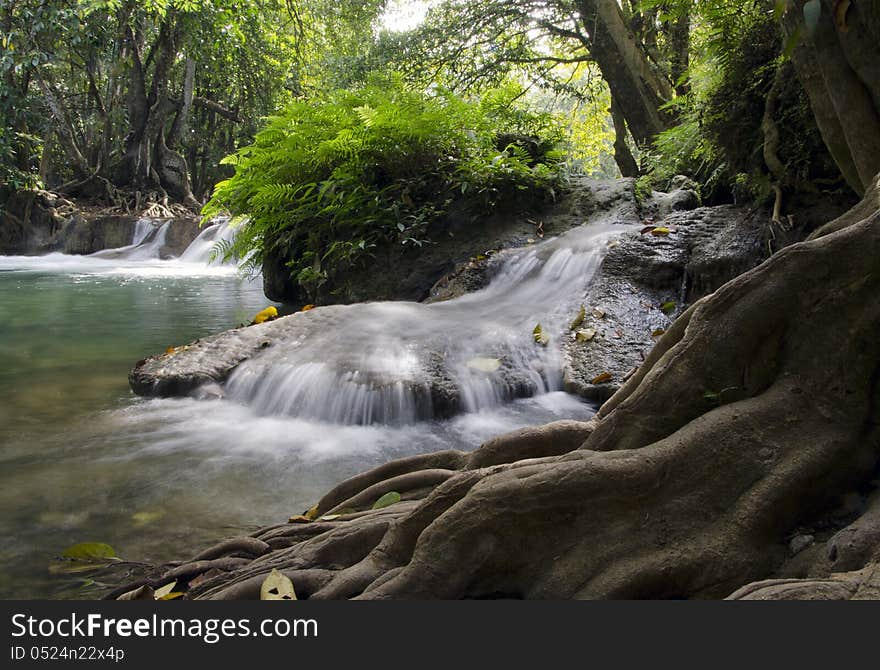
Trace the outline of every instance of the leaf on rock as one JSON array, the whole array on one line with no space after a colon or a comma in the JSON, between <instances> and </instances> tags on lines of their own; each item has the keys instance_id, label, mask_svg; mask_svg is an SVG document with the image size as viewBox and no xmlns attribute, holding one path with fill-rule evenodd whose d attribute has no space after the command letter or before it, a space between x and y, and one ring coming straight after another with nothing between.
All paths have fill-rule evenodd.
<instances>
[{"instance_id":1,"label":"leaf on rock","mask_svg":"<svg viewBox=\"0 0 880 670\"><path fill-rule=\"evenodd\" d=\"M122 594L115 599L119 601L126 601L145 600L154 601L154 590L148 585L144 585L140 587Z\"/></svg>"},{"instance_id":2,"label":"leaf on rock","mask_svg":"<svg viewBox=\"0 0 880 670\"><path fill-rule=\"evenodd\" d=\"M387 507L401 501L401 494L395 491L391 491L382 496L373 504L372 509L377 510Z\"/></svg>"},{"instance_id":3,"label":"leaf on rock","mask_svg":"<svg viewBox=\"0 0 880 670\"><path fill-rule=\"evenodd\" d=\"M165 601L175 600L184 597L185 593L177 591L179 592L172 592L165 595L160 598L156 598L156 600Z\"/></svg>"},{"instance_id":4,"label":"leaf on rock","mask_svg":"<svg viewBox=\"0 0 880 670\"><path fill-rule=\"evenodd\" d=\"M62 552L62 557L77 561L94 563L99 562L104 562L117 558L115 551L110 545L98 542L85 542L75 544L69 547Z\"/></svg>"},{"instance_id":5,"label":"leaf on rock","mask_svg":"<svg viewBox=\"0 0 880 670\"><path fill-rule=\"evenodd\" d=\"M273 306L269 306L255 315L253 322L254 325L262 323L269 320L272 320L278 317L278 313L277 308Z\"/></svg>"},{"instance_id":6,"label":"leaf on rock","mask_svg":"<svg viewBox=\"0 0 880 670\"><path fill-rule=\"evenodd\" d=\"M576 331L576 341L581 342L589 342L595 337L596 333L595 329L588 328Z\"/></svg>"},{"instance_id":7,"label":"leaf on rock","mask_svg":"<svg viewBox=\"0 0 880 670\"><path fill-rule=\"evenodd\" d=\"M487 373L491 373L496 371L501 367L501 362L498 358L480 357L476 357L469 360L466 364L469 368Z\"/></svg>"},{"instance_id":8,"label":"leaf on rock","mask_svg":"<svg viewBox=\"0 0 880 670\"><path fill-rule=\"evenodd\" d=\"M288 577L278 570L273 568L262 584L260 594L260 600L295 600L297 599L293 583Z\"/></svg>"},{"instance_id":9,"label":"leaf on rock","mask_svg":"<svg viewBox=\"0 0 880 670\"><path fill-rule=\"evenodd\" d=\"M570 330L575 331L583 322L586 316L585 306L582 304L576 316L570 325Z\"/></svg>"},{"instance_id":10,"label":"leaf on rock","mask_svg":"<svg viewBox=\"0 0 880 670\"><path fill-rule=\"evenodd\" d=\"M602 308L598 307L594 307L591 312L592 316L597 319L602 319L606 316L606 312Z\"/></svg>"},{"instance_id":11,"label":"leaf on rock","mask_svg":"<svg viewBox=\"0 0 880 670\"><path fill-rule=\"evenodd\" d=\"M612 380L612 375L608 372L602 372L591 380L591 384L596 385L606 383Z\"/></svg>"},{"instance_id":12,"label":"leaf on rock","mask_svg":"<svg viewBox=\"0 0 880 670\"><path fill-rule=\"evenodd\" d=\"M169 594L172 593L177 583L176 581L172 581L162 586L154 591L154 600L160 600Z\"/></svg>"},{"instance_id":13,"label":"leaf on rock","mask_svg":"<svg viewBox=\"0 0 880 670\"><path fill-rule=\"evenodd\" d=\"M305 515L295 515L288 518L288 523L310 523L314 520Z\"/></svg>"},{"instance_id":14,"label":"leaf on rock","mask_svg":"<svg viewBox=\"0 0 880 670\"><path fill-rule=\"evenodd\" d=\"M673 312L676 308L676 301L667 301L660 305L660 310L666 314Z\"/></svg>"},{"instance_id":15,"label":"leaf on rock","mask_svg":"<svg viewBox=\"0 0 880 670\"><path fill-rule=\"evenodd\" d=\"M318 503L304 513L304 516L310 520L314 520L318 515L318 509L319 507Z\"/></svg>"},{"instance_id":16,"label":"leaf on rock","mask_svg":"<svg viewBox=\"0 0 880 670\"><path fill-rule=\"evenodd\" d=\"M533 330L533 335L535 343L540 345L545 346L549 343L550 339L545 333L541 324L539 322Z\"/></svg>"},{"instance_id":17,"label":"leaf on rock","mask_svg":"<svg viewBox=\"0 0 880 670\"><path fill-rule=\"evenodd\" d=\"M672 232L670 228L662 226L658 227L654 227L649 233L654 236L667 236Z\"/></svg>"},{"instance_id":18,"label":"leaf on rock","mask_svg":"<svg viewBox=\"0 0 880 670\"><path fill-rule=\"evenodd\" d=\"M339 514L328 514L330 515L325 515L319 518L320 521L333 521L341 517L343 515Z\"/></svg>"},{"instance_id":19,"label":"leaf on rock","mask_svg":"<svg viewBox=\"0 0 880 670\"><path fill-rule=\"evenodd\" d=\"M305 312L310 311L315 308L315 304L307 304L301 308L300 312Z\"/></svg>"},{"instance_id":20,"label":"leaf on rock","mask_svg":"<svg viewBox=\"0 0 880 670\"><path fill-rule=\"evenodd\" d=\"M655 329L657 330L652 331L651 335L653 338L657 338L663 335L666 331L662 328Z\"/></svg>"}]
</instances>

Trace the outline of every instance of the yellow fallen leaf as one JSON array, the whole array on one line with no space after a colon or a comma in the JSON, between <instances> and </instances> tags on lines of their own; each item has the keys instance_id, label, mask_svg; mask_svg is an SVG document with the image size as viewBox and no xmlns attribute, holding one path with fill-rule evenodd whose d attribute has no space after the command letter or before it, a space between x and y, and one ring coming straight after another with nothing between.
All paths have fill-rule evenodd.
<instances>
[{"instance_id":1,"label":"yellow fallen leaf","mask_svg":"<svg viewBox=\"0 0 880 670\"><path fill-rule=\"evenodd\" d=\"M585 306L582 304L576 316L570 325L570 330L575 331L583 322L586 316Z\"/></svg>"},{"instance_id":2,"label":"yellow fallen leaf","mask_svg":"<svg viewBox=\"0 0 880 670\"><path fill-rule=\"evenodd\" d=\"M317 504L304 513L305 517L310 520L314 520L318 514L318 506Z\"/></svg>"},{"instance_id":3,"label":"yellow fallen leaf","mask_svg":"<svg viewBox=\"0 0 880 670\"><path fill-rule=\"evenodd\" d=\"M166 347L165 354L168 355L175 353L175 352L177 348L173 346Z\"/></svg>"},{"instance_id":4,"label":"yellow fallen leaf","mask_svg":"<svg viewBox=\"0 0 880 670\"><path fill-rule=\"evenodd\" d=\"M576 332L576 341L581 342L589 342L595 337L596 333L595 329L589 328L587 329L581 329Z\"/></svg>"},{"instance_id":5,"label":"yellow fallen leaf","mask_svg":"<svg viewBox=\"0 0 880 670\"><path fill-rule=\"evenodd\" d=\"M164 599L164 597L172 593L174 588L177 584L177 581L172 581L155 590L154 593L154 599L159 600Z\"/></svg>"},{"instance_id":6,"label":"yellow fallen leaf","mask_svg":"<svg viewBox=\"0 0 880 670\"><path fill-rule=\"evenodd\" d=\"M311 310L315 308L315 304L308 304L304 306L303 306L300 311L302 312L306 312Z\"/></svg>"},{"instance_id":7,"label":"yellow fallen leaf","mask_svg":"<svg viewBox=\"0 0 880 670\"><path fill-rule=\"evenodd\" d=\"M270 306L256 314L253 320L253 324L259 324L272 319L277 318L278 315L277 308L273 306Z\"/></svg>"},{"instance_id":8,"label":"yellow fallen leaf","mask_svg":"<svg viewBox=\"0 0 880 670\"><path fill-rule=\"evenodd\" d=\"M305 515L295 515L288 518L288 523L310 523L314 520Z\"/></svg>"},{"instance_id":9,"label":"yellow fallen leaf","mask_svg":"<svg viewBox=\"0 0 880 670\"><path fill-rule=\"evenodd\" d=\"M652 330L651 336L655 338L662 336L665 333L665 329L660 328L653 331Z\"/></svg>"},{"instance_id":10,"label":"yellow fallen leaf","mask_svg":"<svg viewBox=\"0 0 880 670\"><path fill-rule=\"evenodd\" d=\"M539 322L533 330L533 336L535 343L536 343L542 346L546 346L549 343L550 339L545 333L541 324Z\"/></svg>"},{"instance_id":11,"label":"yellow fallen leaf","mask_svg":"<svg viewBox=\"0 0 880 670\"><path fill-rule=\"evenodd\" d=\"M660 305L660 310L667 314L668 314L674 311L676 307L676 303L673 301L668 301Z\"/></svg>"},{"instance_id":12,"label":"yellow fallen leaf","mask_svg":"<svg viewBox=\"0 0 880 670\"><path fill-rule=\"evenodd\" d=\"M602 372L591 380L591 384L597 385L598 384L602 384L612 380L612 375L608 372Z\"/></svg>"},{"instance_id":13,"label":"yellow fallen leaf","mask_svg":"<svg viewBox=\"0 0 880 670\"><path fill-rule=\"evenodd\" d=\"M175 600L183 597L186 594L183 592L171 592L161 597L155 599L161 601L166 601Z\"/></svg>"},{"instance_id":14,"label":"yellow fallen leaf","mask_svg":"<svg viewBox=\"0 0 880 670\"><path fill-rule=\"evenodd\" d=\"M659 226L661 227L656 227L651 230L650 234L654 236L666 236L670 234L671 230L667 227Z\"/></svg>"}]
</instances>

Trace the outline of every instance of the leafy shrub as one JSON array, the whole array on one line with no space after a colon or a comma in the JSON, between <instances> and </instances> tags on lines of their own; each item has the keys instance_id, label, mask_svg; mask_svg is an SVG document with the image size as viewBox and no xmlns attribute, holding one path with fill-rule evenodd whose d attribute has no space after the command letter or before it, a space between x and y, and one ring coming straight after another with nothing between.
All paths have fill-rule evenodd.
<instances>
[{"instance_id":1,"label":"leafy shrub","mask_svg":"<svg viewBox=\"0 0 880 670\"><path fill-rule=\"evenodd\" d=\"M252 143L223 161L236 167L234 176L218 184L203 213L207 216L225 212L244 219L231 252L249 259L255 267L268 257L285 259L293 278L311 293L335 272L368 260L371 248L388 242L419 246L427 242L428 227L446 215L453 204L465 201L472 211L483 212L521 192L552 196L560 179L562 154L555 149L563 134L553 117L530 112L514 104L520 93L514 86L495 90L473 103L441 90L422 92L407 87L398 76L375 78L357 90L333 90L316 99L294 101L283 114L271 117Z\"/></svg>"}]
</instances>

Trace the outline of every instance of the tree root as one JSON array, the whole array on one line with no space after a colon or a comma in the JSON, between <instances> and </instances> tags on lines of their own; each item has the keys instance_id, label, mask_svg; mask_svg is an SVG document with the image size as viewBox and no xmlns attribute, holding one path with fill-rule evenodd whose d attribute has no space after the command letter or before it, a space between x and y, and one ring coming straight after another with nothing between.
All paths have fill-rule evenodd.
<instances>
[{"instance_id":1,"label":"tree root","mask_svg":"<svg viewBox=\"0 0 880 670\"><path fill-rule=\"evenodd\" d=\"M834 540L842 575L816 575L811 586L789 580L739 587L771 576L788 558L791 531L832 509L845 493L864 488L876 476L880 451L880 275L879 182L863 203L816 238L789 247L692 306L670 327L639 370L589 423L563 422L523 430L491 440L471 454L449 451L395 461L341 483L318 502L316 522L264 528L252 537L269 547L264 554L189 588L186 598L255 598L262 580L273 568L286 572L303 598L651 598L782 597L860 597L877 592L880 532L868 516ZM414 498L379 510L368 509L382 493L403 489ZM355 511L327 521L319 516L348 507Z\"/></svg>"}]
</instances>

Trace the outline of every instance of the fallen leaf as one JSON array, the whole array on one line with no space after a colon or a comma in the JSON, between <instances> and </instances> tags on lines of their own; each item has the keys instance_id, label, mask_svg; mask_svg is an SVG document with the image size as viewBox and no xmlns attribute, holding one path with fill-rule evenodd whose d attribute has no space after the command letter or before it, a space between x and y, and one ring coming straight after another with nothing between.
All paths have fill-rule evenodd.
<instances>
[{"instance_id":1,"label":"fallen leaf","mask_svg":"<svg viewBox=\"0 0 880 670\"><path fill-rule=\"evenodd\" d=\"M278 570L273 568L262 584L260 594L260 600L296 600L297 598L292 581L288 577Z\"/></svg>"},{"instance_id":2,"label":"fallen leaf","mask_svg":"<svg viewBox=\"0 0 880 670\"><path fill-rule=\"evenodd\" d=\"M175 352L177 348L173 346L166 347L165 354L168 355L175 353Z\"/></svg>"},{"instance_id":3,"label":"fallen leaf","mask_svg":"<svg viewBox=\"0 0 880 670\"><path fill-rule=\"evenodd\" d=\"M467 367L486 373L491 373L496 371L501 367L501 362L498 358L476 357L466 362Z\"/></svg>"},{"instance_id":4,"label":"fallen leaf","mask_svg":"<svg viewBox=\"0 0 880 670\"><path fill-rule=\"evenodd\" d=\"M165 601L175 600L184 597L185 593L183 592L172 592L165 595L160 598L155 598L156 600Z\"/></svg>"},{"instance_id":5,"label":"fallen leaf","mask_svg":"<svg viewBox=\"0 0 880 670\"><path fill-rule=\"evenodd\" d=\"M650 225L643 227L640 231L640 235L644 235L644 234L652 232L654 230L655 226L651 225Z\"/></svg>"},{"instance_id":6,"label":"fallen leaf","mask_svg":"<svg viewBox=\"0 0 880 670\"><path fill-rule=\"evenodd\" d=\"M332 521L337 519L341 517L343 515L339 514L331 514L329 515L325 515L319 518L320 521Z\"/></svg>"},{"instance_id":7,"label":"fallen leaf","mask_svg":"<svg viewBox=\"0 0 880 670\"><path fill-rule=\"evenodd\" d=\"M392 491L381 496L373 505L371 509L377 510L389 506L398 502L401 500L401 496L398 492Z\"/></svg>"},{"instance_id":8,"label":"fallen leaf","mask_svg":"<svg viewBox=\"0 0 880 670\"><path fill-rule=\"evenodd\" d=\"M479 262L484 261L487 259L487 256L483 254L480 254L475 257L475 261Z\"/></svg>"},{"instance_id":9,"label":"fallen leaf","mask_svg":"<svg viewBox=\"0 0 880 670\"><path fill-rule=\"evenodd\" d=\"M315 304L308 304L304 306L303 306L300 311L302 312L306 312L311 310L315 308Z\"/></svg>"},{"instance_id":10,"label":"fallen leaf","mask_svg":"<svg viewBox=\"0 0 880 670\"><path fill-rule=\"evenodd\" d=\"M61 555L66 558L78 561L89 562L101 562L110 559L115 559L116 555L115 550L108 544L96 542L83 542L71 546L64 550Z\"/></svg>"},{"instance_id":11,"label":"fallen leaf","mask_svg":"<svg viewBox=\"0 0 880 670\"><path fill-rule=\"evenodd\" d=\"M661 336L665 333L665 329L659 328L653 331L652 331L651 335L654 339Z\"/></svg>"},{"instance_id":12,"label":"fallen leaf","mask_svg":"<svg viewBox=\"0 0 880 670\"><path fill-rule=\"evenodd\" d=\"M595 385L610 382L613 376L608 372L603 372L598 375L592 379L590 383Z\"/></svg>"},{"instance_id":13,"label":"fallen leaf","mask_svg":"<svg viewBox=\"0 0 880 670\"><path fill-rule=\"evenodd\" d=\"M175 586L177 585L177 581L172 581L155 590L154 593L154 599L159 600L173 591Z\"/></svg>"},{"instance_id":14,"label":"fallen leaf","mask_svg":"<svg viewBox=\"0 0 880 670\"><path fill-rule=\"evenodd\" d=\"M589 342L595 337L596 333L595 329L587 328L589 329L581 329L576 332L576 341L581 342Z\"/></svg>"},{"instance_id":15,"label":"fallen leaf","mask_svg":"<svg viewBox=\"0 0 880 670\"><path fill-rule=\"evenodd\" d=\"M144 585L140 587L122 594L116 598L116 600L123 601L148 600L152 602L155 598L153 589L148 585Z\"/></svg>"},{"instance_id":16,"label":"fallen leaf","mask_svg":"<svg viewBox=\"0 0 880 670\"><path fill-rule=\"evenodd\" d=\"M310 523L314 520L306 515L295 515L288 518L288 523L298 523L302 524L306 523Z\"/></svg>"},{"instance_id":17,"label":"fallen leaf","mask_svg":"<svg viewBox=\"0 0 880 670\"><path fill-rule=\"evenodd\" d=\"M606 312L602 308L598 307L594 307L591 312L592 316L597 319L601 319L606 316Z\"/></svg>"},{"instance_id":18,"label":"fallen leaf","mask_svg":"<svg viewBox=\"0 0 880 670\"><path fill-rule=\"evenodd\" d=\"M318 514L318 506L317 504L304 513L304 516L310 520L314 520Z\"/></svg>"},{"instance_id":19,"label":"fallen leaf","mask_svg":"<svg viewBox=\"0 0 880 670\"><path fill-rule=\"evenodd\" d=\"M533 330L533 336L535 343L540 345L545 346L549 343L550 339L545 333L541 324L539 322Z\"/></svg>"},{"instance_id":20,"label":"fallen leaf","mask_svg":"<svg viewBox=\"0 0 880 670\"><path fill-rule=\"evenodd\" d=\"M667 227L661 227L656 227L651 230L650 234L654 236L666 236L670 234L671 230Z\"/></svg>"},{"instance_id":21,"label":"fallen leaf","mask_svg":"<svg viewBox=\"0 0 880 670\"><path fill-rule=\"evenodd\" d=\"M676 303L673 301L667 301L660 305L660 310L667 314L670 313L676 309Z\"/></svg>"},{"instance_id":22,"label":"fallen leaf","mask_svg":"<svg viewBox=\"0 0 880 670\"><path fill-rule=\"evenodd\" d=\"M835 0L833 11L837 28L843 33L847 33L849 29L846 20L847 13L851 4L851 0Z\"/></svg>"},{"instance_id":23,"label":"fallen leaf","mask_svg":"<svg viewBox=\"0 0 880 670\"><path fill-rule=\"evenodd\" d=\"M277 308L273 306L269 306L256 314L252 322L254 325L262 323L269 320L275 319L278 315Z\"/></svg>"},{"instance_id":24,"label":"fallen leaf","mask_svg":"<svg viewBox=\"0 0 880 670\"><path fill-rule=\"evenodd\" d=\"M570 330L574 331L582 324L586 316L585 306L582 304L576 316L570 325Z\"/></svg>"}]
</instances>

